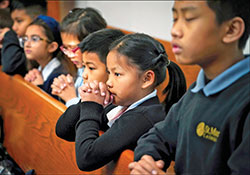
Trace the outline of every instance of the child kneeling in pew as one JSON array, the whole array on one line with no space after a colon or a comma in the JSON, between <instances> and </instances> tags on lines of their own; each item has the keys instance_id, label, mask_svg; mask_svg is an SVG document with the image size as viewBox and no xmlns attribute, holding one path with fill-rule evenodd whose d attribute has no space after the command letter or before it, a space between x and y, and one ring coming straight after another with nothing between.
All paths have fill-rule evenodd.
<instances>
[{"instance_id":1,"label":"child kneeling in pew","mask_svg":"<svg viewBox=\"0 0 250 175\"><path fill-rule=\"evenodd\" d=\"M64 135L70 136L71 141L75 139L76 153L76 160L79 168L84 171L89 171L97 169L103 166L112 160L116 159L124 150L128 149L135 150L137 140L156 123L164 119L166 113L172 104L178 101L185 92L186 88L186 83L183 73L177 65L167 59L167 55L162 45L151 37L144 34L131 34L123 37L112 43L110 47L106 62L108 77L106 84L96 81L85 82L83 86L78 89L81 96L81 101L76 105L69 107L59 119L60 124L60 128L67 127L69 132ZM166 79L166 69L168 69L170 76L170 81L166 89L167 96L165 102L165 111L157 96L155 88ZM99 130L105 131L103 135L99 136ZM112 104L106 105L111 98ZM59 128L59 123L57 123L57 132ZM64 119L64 126L62 124Z\"/></svg>"},{"instance_id":2,"label":"child kneeling in pew","mask_svg":"<svg viewBox=\"0 0 250 175\"><path fill-rule=\"evenodd\" d=\"M22 40L26 57L29 60L33 60L37 61L39 65L38 69L35 68L31 70L25 75L24 79L29 82L40 87L43 90L58 100L57 96L52 95L52 90L51 85L53 82L54 78L62 74L68 74L68 68L64 62L66 62L64 57L60 57L59 54L60 50L59 47L62 43L59 30L59 24L54 18L44 15L40 15L28 26L25 34L22 38Z\"/></svg>"}]
</instances>

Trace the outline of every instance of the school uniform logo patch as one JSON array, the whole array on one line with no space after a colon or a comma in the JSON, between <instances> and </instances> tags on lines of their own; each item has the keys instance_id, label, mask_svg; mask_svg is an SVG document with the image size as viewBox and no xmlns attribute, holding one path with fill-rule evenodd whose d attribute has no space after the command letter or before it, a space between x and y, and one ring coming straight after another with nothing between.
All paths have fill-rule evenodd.
<instances>
[{"instance_id":1,"label":"school uniform logo patch","mask_svg":"<svg viewBox=\"0 0 250 175\"><path fill-rule=\"evenodd\" d=\"M207 125L205 122L201 122L197 125L196 130L196 134L200 137L202 137L206 139L210 140L214 142L217 142L217 140L220 134L220 130L219 132L218 129L212 126Z\"/></svg>"}]
</instances>

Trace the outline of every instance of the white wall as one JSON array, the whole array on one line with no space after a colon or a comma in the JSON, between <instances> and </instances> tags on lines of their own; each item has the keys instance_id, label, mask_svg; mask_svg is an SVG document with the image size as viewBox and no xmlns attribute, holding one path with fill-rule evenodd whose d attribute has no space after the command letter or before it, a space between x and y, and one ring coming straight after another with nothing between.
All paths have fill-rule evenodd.
<instances>
[{"instance_id":1,"label":"white wall","mask_svg":"<svg viewBox=\"0 0 250 175\"><path fill-rule=\"evenodd\" d=\"M75 1L76 7L92 7L98 9L103 16L107 20L108 25L135 32L142 32L150 35L157 38L165 40L171 41L171 37L170 32L172 24L172 14L171 10L174 2L172 1ZM246 53L250 54L250 40L248 40L248 43L244 51Z\"/></svg>"},{"instance_id":2,"label":"white wall","mask_svg":"<svg viewBox=\"0 0 250 175\"><path fill-rule=\"evenodd\" d=\"M87 1L87 3L83 1L76 1L76 7L83 7L86 5L98 9L106 20L108 25L128 30L135 32L143 32L153 36L159 38L167 40L171 40L170 31L172 23L172 18L171 9L174 2L168 1L169 2L163 1Z\"/></svg>"}]
</instances>

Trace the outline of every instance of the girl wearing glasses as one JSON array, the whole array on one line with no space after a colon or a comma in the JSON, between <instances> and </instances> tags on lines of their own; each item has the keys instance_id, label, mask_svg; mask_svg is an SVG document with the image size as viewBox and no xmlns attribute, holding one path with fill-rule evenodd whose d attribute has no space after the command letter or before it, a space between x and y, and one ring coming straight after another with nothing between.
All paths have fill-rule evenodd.
<instances>
[{"instance_id":1,"label":"girl wearing glasses","mask_svg":"<svg viewBox=\"0 0 250 175\"><path fill-rule=\"evenodd\" d=\"M82 75L83 69L82 55L78 45L87 35L91 33L101 29L106 28L106 21L102 17L95 9L91 8L76 8L71 10L67 16L63 20L60 26L60 30L63 44L60 48L61 50L76 67L77 69L77 75L62 75L57 78L55 78L53 83L51 87L52 87L52 94L57 95L66 102L66 106L68 107L72 105L77 103L80 99L78 93L78 87L82 86L83 80Z\"/></svg>"},{"instance_id":2,"label":"girl wearing glasses","mask_svg":"<svg viewBox=\"0 0 250 175\"><path fill-rule=\"evenodd\" d=\"M63 62L62 58L56 57L60 51L59 46L62 44L59 30L59 26L58 22L54 19L47 16L41 15L36 19L29 25L27 29L24 37L22 37L22 42L24 46L25 56L26 54L27 59L38 61L39 65L38 69L32 69L25 75L24 79L29 82L40 87L40 88L51 95L51 90L52 92L51 85L54 78L62 74L68 74L67 67L61 62ZM56 96L53 97L57 98Z\"/></svg>"}]
</instances>

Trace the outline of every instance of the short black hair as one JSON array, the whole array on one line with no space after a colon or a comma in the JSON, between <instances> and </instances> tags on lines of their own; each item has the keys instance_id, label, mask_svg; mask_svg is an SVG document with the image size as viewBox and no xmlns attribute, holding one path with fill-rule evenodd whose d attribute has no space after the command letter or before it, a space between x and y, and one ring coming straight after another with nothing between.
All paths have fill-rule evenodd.
<instances>
[{"instance_id":1,"label":"short black hair","mask_svg":"<svg viewBox=\"0 0 250 175\"><path fill-rule=\"evenodd\" d=\"M93 52L97 54L102 62L105 64L106 64L106 58L109 51L109 48L112 43L113 42L118 39L125 35L124 34L122 31L115 29L104 29L97 31L90 34L79 44L80 49L83 54L85 51L89 52Z\"/></svg>"},{"instance_id":2,"label":"short black hair","mask_svg":"<svg viewBox=\"0 0 250 175\"><path fill-rule=\"evenodd\" d=\"M11 28L13 24L13 21L8 10L4 9L0 9L0 29L1 29L6 27Z\"/></svg>"},{"instance_id":3,"label":"short black hair","mask_svg":"<svg viewBox=\"0 0 250 175\"><path fill-rule=\"evenodd\" d=\"M81 41L89 34L98 30L106 28L107 24L105 20L97 10L93 8L87 7L89 8L75 8L70 11L63 19L60 26L60 32L63 32L77 36L78 40Z\"/></svg>"},{"instance_id":4,"label":"short black hair","mask_svg":"<svg viewBox=\"0 0 250 175\"><path fill-rule=\"evenodd\" d=\"M34 19L38 16L42 14L42 15L46 15L47 13L47 1L45 0L12 0L12 1L10 5L10 10L11 14L14 10L25 10L27 14L28 15L33 19Z\"/></svg>"},{"instance_id":5,"label":"short black hair","mask_svg":"<svg viewBox=\"0 0 250 175\"><path fill-rule=\"evenodd\" d=\"M245 46L250 33L250 14L249 1L245 0L207 0L207 3L209 7L210 8L214 11L216 15L216 19L219 25L226 21L231 19L235 17L239 17L242 18L245 24L245 30L239 41L239 46L237 46L241 49L244 49Z\"/></svg>"}]
</instances>

